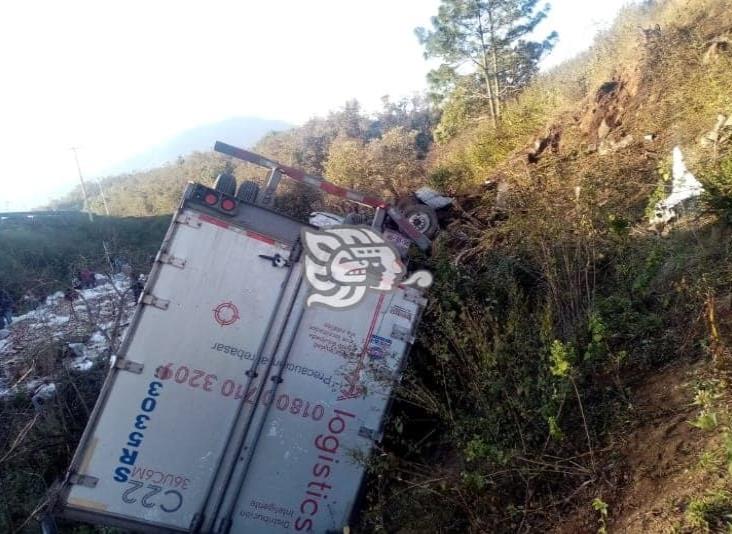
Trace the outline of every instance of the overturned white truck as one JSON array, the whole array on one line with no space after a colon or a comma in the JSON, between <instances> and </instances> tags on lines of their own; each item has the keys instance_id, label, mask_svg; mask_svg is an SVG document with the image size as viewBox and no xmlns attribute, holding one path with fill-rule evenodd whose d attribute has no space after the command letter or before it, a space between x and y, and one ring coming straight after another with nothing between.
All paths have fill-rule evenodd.
<instances>
[{"instance_id":1,"label":"overturned white truck","mask_svg":"<svg viewBox=\"0 0 732 534\"><path fill-rule=\"evenodd\" d=\"M418 277L405 281L399 254L412 243L429 248L434 214L416 201L405 211L221 142L216 144L217 151L269 168L269 179L264 191L248 181L235 190L234 177L220 176L215 188L189 183L162 245L126 337L114 361L62 486L55 492L53 513L68 518L144 532L234 533L291 532L343 532L357 510L367 457L382 431L393 388L398 381L424 305ZM283 175L375 209L372 225L344 229L350 237L336 232L309 244L301 239L307 226L271 209L277 185ZM346 281L335 288L323 285L329 277ZM372 289L360 291L369 279Z\"/></svg>"}]
</instances>

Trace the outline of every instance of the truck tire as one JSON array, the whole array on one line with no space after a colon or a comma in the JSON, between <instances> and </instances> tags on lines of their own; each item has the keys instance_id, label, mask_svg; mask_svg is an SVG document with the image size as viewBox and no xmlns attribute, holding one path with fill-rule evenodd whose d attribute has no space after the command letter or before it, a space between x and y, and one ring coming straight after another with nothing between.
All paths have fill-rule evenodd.
<instances>
[{"instance_id":1,"label":"truck tire","mask_svg":"<svg viewBox=\"0 0 732 534\"><path fill-rule=\"evenodd\" d=\"M363 214L351 212L346 215L344 219L344 224L355 225L362 225L366 224L366 219Z\"/></svg>"},{"instance_id":2,"label":"truck tire","mask_svg":"<svg viewBox=\"0 0 732 534\"><path fill-rule=\"evenodd\" d=\"M241 201L253 204L255 203L260 190L258 184L252 181L243 181L239 186L236 197Z\"/></svg>"},{"instance_id":3,"label":"truck tire","mask_svg":"<svg viewBox=\"0 0 732 534\"><path fill-rule=\"evenodd\" d=\"M437 233L439 229L439 224L437 215L434 209L424 204L418 203L414 203L403 208L403 214L412 225L424 235L428 238L433 238Z\"/></svg>"},{"instance_id":4,"label":"truck tire","mask_svg":"<svg viewBox=\"0 0 732 534\"><path fill-rule=\"evenodd\" d=\"M246 202L250 204L253 204L257 202L257 198L259 195L259 185L255 182L250 181L252 180L246 180L239 184L239 188L236 193L236 197L243 202Z\"/></svg>"},{"instance_id":5,"label":"truck tire","mask_svg":"<svg viewBox=\"0 0 732 534\"><path fill-rule=\"evenodd\" d=\"M214 184L214 188L217 192L225 194L230 196L234 196L236 189L236 181L235 177L227 173L223 173L218 175L216 179Z\"/></svg>"}]
</instances>

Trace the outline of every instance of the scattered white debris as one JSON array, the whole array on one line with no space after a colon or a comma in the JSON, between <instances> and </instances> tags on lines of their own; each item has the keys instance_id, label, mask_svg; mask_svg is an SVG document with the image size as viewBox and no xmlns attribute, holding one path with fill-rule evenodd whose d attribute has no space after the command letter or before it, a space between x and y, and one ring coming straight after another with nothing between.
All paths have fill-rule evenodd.
<instances>
[{"instance_id":1,"label":"scattered white debris","mask_svg":"<svg viewBox=\"0 0 732 534\"><path fill-rule=\"evenodd\" d=\"M603 140L598 148L598 155L606 155L611 154L619 150L626 148L630 146L634 143L634 139L633 135L629 134L617 141L615 141L608 139Z\"/></svg>"},{"instance_id":2,"label":"scattered white debris","mask_svg":"<svg viewBox=\"0 0 732 534\"><path fill-rule=\"evenodd\" d=\"M90 343L99 344L105 344L106 342L106 338L98 331L91 336L91 337L89 341Z\"/></svg>"},{"instance_id":3,"label":"scattered white debris","mask_svg":"<svg viewBox=\"0 0 732 534\"><path fill-rule=\"evenodd\" d=\"M89 371L98 359L109 354L109 341L104 332L110 333L116 324L120 294L125 295L123 314L118 324L119 332L123 335L135 307L129 294L125 292L129 286L129 278L122 274L113 276L112 284L107 276L96 287L78 291L84 298L73 301L75 316L70 316L69 302L63 299L64 293L59 291L49 296L35 309L15 318L9 329L0 330L0 400L19 392L26 392L32 397L37 410L55 390L52 376L33 375L25 361L36 345L55 340L67 344L72 354L62 363L66 368L79 371ZM89 330L87 305L94 309L94 320L98 322L94 331ZM87 334L88 338L85 343L80 343Z\"/></svg>"},{"instance_id":4,"label":"scattered white debris","mask_svg":"<svg viewBox=\"0 0 732 534\"><path fill-rule=\"evenodd\" d=\"M311 212L309 219L309 223L314 226L318 228L322 228L336 225L343 224L344 218L335 214L324 212Z\"/></svg>"},{"instance_id":5,"label":"scattered white debris","mask_svg":"<svg viewBox=\"0 0 732 534\"><path fill-rule=\"evenodd\" d=\"M420 201L436 210L444 208L450 205L454 202L453 198L443 196L431 188L425 186L416 191L415 194Z\"/></svg>"},{"instance_id":6,"label":"scattered white debris","mask_svg":"<svg viewBox=\"0 0 732 534\"><path fill-rule=\"evenodd\" d=\"M87 358L83 358L81 359L77 359L72 362L70 366L73 369L79 371L88 371L93 367L94 363L91 359Z\"/></svg>"},{"instance_id":7,"label":"scattered white debris","mask_svg":"<svg viewBox=\"0 0 732 534\"><path fill-rule=\"evenodd\" d=\"M37 309L30 311L23 315L19 316L13 318L13 322L16 323L22 322L31 319L36 319L43 314L41 311Z\"/></svg>"},{"instance_id":8,"label":"scattered white debris","mask_svg":"<svg viewBox=\"0 0 732 534\"><path fill-rule=\"evenodd\" d=\"M707 148L715 147L729 137L729 130L732 129L732 117L724 114L718 114L717 121L713 129L702 136L699 142L702 147Z\"/></svg>"},{"instance_id":9,"label":"scattered white debris","mask_svg":"<svg viewBox=\"0 0 732 534\"><path fill-rule=\"evenodd\" d=\"M34 394L37 388L45 382L41 379L32 379L25 383L24 387L25 391L30 392L28 393Z\"/></svg>"},{"instance_id":10,"label":"scattered white debris","mask_svg":"<svg viewBox=\"0 0 732 534\"><path fill-rule=\"evenodd\" d=\"M66 324L69 320L70 316L58 315L52 315L48 316L44 322L45 324L50 326L57 325Z\"/></svg>"},{"instance_id":11,"label":"scattered white debris","mask_svg":"<svg viewBox=\"0 0 732 534\"><path fill-rule=\"evenodd\" d=\"M85 356L85 347L83 343L68 343L67 345L71 350L77 357L84 358Z\"/></svg>"},{"instance_id":12,"label":"scattered white debris","mask_svg":"<svg viewBox=\"0 0 732 534\"><path fill-rule=\"evenodd\" d=\"M47 296L45 304L48 306L56 304L59 300L63 299L64 295L63 291L58 291L54 294Z\"/></svg>"},{"instance_id":13,"label":"scattered white debris","mask_svg":"<svg viewBox=\"0 0 732 534\"><path fill-rule=\"evenodd\" d=\"M44 406L56 396L56 385L52 382L45 382L36 389L31 399L35 409L38 412L42 410Z\"/></svg>"},{"instance_id":14,"label":"scattered white debris","mask_svg":"<svg viewBox=\"0 0 732 534\"><path fill-rule=\"evenodd\" d=\"M113 291L115 287L118 291L123 291L127 288L126 280L114 280L114 288L108 283L100 284L92 288L79 290L80 295L87 299L94 299Z\"/></svg>"},{"instance_id":15,"label":"scattered white debris","mask_svg":"<svg viewBox=\"0 0 732 534\"><path fill-rule=\"evenodd\" d=\"M657 203L653 222L657 224L661 223L666 224L675 218L679 209L685 201L698 197L703 193L703 186L686 167L680 147L676 146L673 150L673 164L672 171L673 181L671 194L664 200Z\"/></svg>"}]
</instances>

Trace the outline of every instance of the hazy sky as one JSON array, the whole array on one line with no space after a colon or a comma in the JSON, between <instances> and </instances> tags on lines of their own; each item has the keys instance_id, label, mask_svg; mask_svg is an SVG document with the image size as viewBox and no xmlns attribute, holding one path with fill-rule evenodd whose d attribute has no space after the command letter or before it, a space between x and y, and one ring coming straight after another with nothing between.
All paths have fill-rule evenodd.
<instances>
[{"instance_id":1,"label":"hazy sky","mask_svg":"<svg viewBox=\"0 0 732 534\"><path fill-rule=\"evenodd\" d=\"M427 25L440 0L240 0L236 1L98 0L0 1L0 210L27 209L70 189L77 181L71 146L78 146L83 171L90 177L188 128L234 116L257 116L299 123L342 105L348 99L357 98L367 110L378 107L381 95L404 96L425 88L425 75L429 68L413 32L416 26ZM598 28L606 26L626 0L553 0L553 13L541 29L559 31L561 41L546 65L558 63L587 47Z\"/></svg>"}]
</instances>

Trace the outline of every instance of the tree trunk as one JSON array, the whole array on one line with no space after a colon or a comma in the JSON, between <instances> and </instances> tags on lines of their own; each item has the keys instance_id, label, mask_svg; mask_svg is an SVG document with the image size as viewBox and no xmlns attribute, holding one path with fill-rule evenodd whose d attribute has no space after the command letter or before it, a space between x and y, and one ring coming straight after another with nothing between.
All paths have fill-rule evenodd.
<instances>
[{"instance_id":1,"label":"tree trunk","mask_svg":"<svg viewBox=\"0 0 732 534\"><path fill-rule=\"evenodd\" d=\"M475 14L478 25L478 30L481 43L481 64L487 92L492 123L493 127L497 127L500 111L498 107L497 95L494 90L491 84L491 75L488 67L487 50L485 39L483 26L480 9L480 5L476 2L475 7L476 11Z\"/></svg>"},{"instance_id":2,"label":"tree trunk","mask_svg":"<svg viewBox=\"0 0 732 534\"><path fill-rule=\"evenodd\" d=\"M492 12L489 8L488 12L489 22L489 28L491 48L493 68L493 73L492 77L494 82L494 92L496 101L495 104L497 117L500 118L501 114L501 97L498 76L498 66L495 36L495 30L493 20Z\"/></svg>"},{"instance_id":3,"label":"tree trunk","mask_svg":"<svg viewBox=\"0 0 732 534\"><path fill-rule=\"evenodd\" d=\"M498 111L496 108L496 103L495 96L493 93L493 89L491 85L491 80L487 68L484 68L484 73L485 82L489 104L490 114L493 127L497 127L498 119Z\"/></svg>"},{"instance_id":4,"label":"tree trunk","mask_svg":"<svg viewBox=\"0 0 732 534\"><path fill-rule=\"evenodd\" d=\"M498 117L500 118L501 114L501 98L499 85L498 74L498 64L495 49L493 49L493 78L495 87L496 111Z\"/></svg>"}]
</instances>

